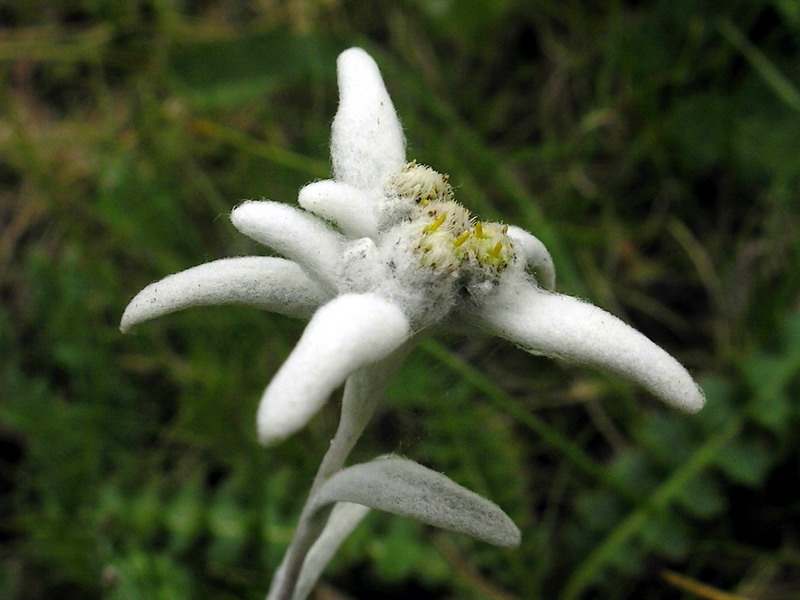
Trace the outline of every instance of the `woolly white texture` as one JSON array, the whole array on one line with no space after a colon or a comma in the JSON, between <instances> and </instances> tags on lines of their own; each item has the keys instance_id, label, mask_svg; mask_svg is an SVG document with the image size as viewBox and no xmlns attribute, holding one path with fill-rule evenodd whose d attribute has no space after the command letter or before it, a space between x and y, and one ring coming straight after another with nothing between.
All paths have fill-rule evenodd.
<instances>
[{"instance_id":1,"label":"woolly white texture","mask_svg":"<svg viewBox=\"0 0 800 600\"><path fill-rule=\"evenodd\" d=\"M308 273L323 282L333 285L338 263L343 247L343 238L335 232L322 220L312 215L285 204L268 201L248 201L236 207L231 214L231 221L239 231L301 265Z\"/></svg>"},{"instance_id":2,"label":"woolly white texture","mask_svg":"<svg viewBox=\"0 0 800 600\"><path fill-rule=\"evenodd\" d=\"M120 326L124 330L153 317L190 306L217 303L244 303L303 318L322 305L296 348L263 395L258 414L259 437L265 444L279 441L305 425L332 392L356 369L389 355L411 336L440 323L459 330L479 329L505 338L531 352L591 364L639 383L666 402L689 412L701 409L705 397L684 368L651 341L606 312L582 301L543 290L554 286L555 273L549 253L539 240L519 228L469 222L467 211L451 200L453 192L443 175L413 163L406 165L403 132L375 62L362 49L352 48L338 58L340 104L332 127L331 150L334 179L310 184L299 193L303 206L318 215L271 201L244 202L230 216L237 229L288 259L260 258L220 260L169 277L144 289L128 306ZM333 221L343 234L328 224Z\"/></svg>"},{"instance_id":3,"label":"woolly white texture","mask_svg":"<svg viewBox=\"0 0 800 600\"><path fill-rule=\"evenodd\" d=\"M146 287L132 299L122 316L120 326L121 332L126 332L135 324L192 306L231 304L244 304L292 317L309 318L320 303L326 301L326 295L320 285L308 277L296 263L278 257L240 257L217 260L174 274Z\"/></svg>"},{"instance_id":4,"label":"woolly white texture","mask_svg":"<svg viewBox=\"0 0 800 600\"><path fill-rule=\"evenodd\" d=\"M400 123L377 66L373 59L361 48L352 48L340 54L337 63L340 104L332 126L331 155L334 179L365 190L379 190L388 176L405 165L405 140Z\"/></svg>"},{"instance_id":5,"label":"woolly white texture","mask_svg":"<svg viewBox=\"0 0 800 600\"><path fill-rule=\"evenodd\" d=\"M328 564L344 541L360 523L370 510L367 506L345 502L341 502L335 505L322 532L309 551L304 562L291 600L305 600L311 592Z\"/></svg>"},{"instance_id":6,"label":"woolly white texture","mask_svg":"<svg viewBox=\"0 0 800 600\"><path fill-rule=\"evenodd\" d=\"M335 474L322 485L312 500L312 510L318 510L328 504L336 502L352 502L394 514L409 517L440 528L465 534L500 547L515 548L520 544L520 531L505 513L495 504L457 484L445 476L407 459L395 457L388 457L349 467Z\"/></svg>"},{"instance_id":7,"label":"woolly white texture","mask_svg":"<svg viewBox=\"0 0 800 600\"><path fill-rule=\"evenodd\" d=\"M256 418L261 442L267 444L278 442L301 428L322 406L332 392L353 372L359 368L382 359L400 346L410 335L409 323L402 311L394 305L375 295L346 294L338 297L321 308L315 313L294 350L266 389ZM313 369L313 375L309 375L309 368Z\"/></svg>"},{"instance_id":8,"label":"woolly white texture","mask_svg":"<svg viewBox=\"0 0 800 600\"><path fill-rule=\"evenodd\" d=\"M685 369L670 355L639 332L609 313L579 299L528 286L513 290L507 290L479 316L479 323L489 331L504 338L533 353L559 358L600 368L626 377L638 383L663 400L685 411L694 412L702 407L704 399L702 392Z\"/></svg>"},{"instance_id":9,"label":"woolly white texture","mask_svg":"<svg viewBox=\"0 0 800 600\"><path fill-rule=\"evenodd\" d=\"M338 225L349 238L374 237L378 234L378 222L375 212L376 199L374 194L347 184L326 180L312 183L307 185L300 190L298 200L299 204L305 209Z\"/></svg>"},{"instance_id":10,"label":"woolly white texture","mask_svg":"<svg viewBox=\"0 0 800 600\"><path fill-rule=\"evenodd\" d=\"M535 237L526 231L516 226L508 226L507 235L513 242L515 247L522 253L528 265L533 271L536 278L543 287L549 289L555 289L556 277L554 264L550 255L543 243Z\"/></svg>"}]
</instances>

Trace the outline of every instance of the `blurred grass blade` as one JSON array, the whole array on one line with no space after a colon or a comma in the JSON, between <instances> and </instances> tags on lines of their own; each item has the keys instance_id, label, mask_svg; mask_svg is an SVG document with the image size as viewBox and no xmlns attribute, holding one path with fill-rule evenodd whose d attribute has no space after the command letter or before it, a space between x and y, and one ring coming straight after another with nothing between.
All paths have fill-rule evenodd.
<instances>
[{"instance_id":1,"label":"blurred grass blade","mask_svg":"<svg viewBox=\"0 0 800 600\"><path fill-rule=\"evenodd\" d=\"M745 597L728 593L673 571L666 570L662 572L662 578L669 584L680 590L687 592L699 598L703 598L709 600L749 600Z\"/></svg>"},{"instance_id":2,"label":"blurred grass blade","mask_svg":"<svg viewBox=\"0 0 800 600\"><path fill-rule=\"evenodd\" d=\"M478 391L485 393L490 401L517 421L540 437L548 444L559 452L563 458L585 474L627 498L635 501L636 497L634 492L622 485L608 473L606 469L578 445L536 415L529 411L517 401L503 391L500 387L437 341L427 338L420 347L443 366L460 376Z\"/></svg>"},{"instance_id":3,"label":"blurred grass blade","mask_svg":"<svg viewBox=\"0 0 800 600\"><path fill-rule=\"evenodd\" d=\"M30 60L59 62L63 63L76 62L100 57L106 49L113 36L112 28L103 23L84 30L72 33L60 32L54 35L54 30L49 27L31 27L20 29L4 29L0 45L0 61Z\"/></svg>"},{"instance_id":4,"label":"blurred grass blade","mask_svg":"<svg viewBox=\"0 0 800 600\"><path fill-rule=\"evenodd\" d=\"M766 55L747 39L745 35L727 18L720 18L717 22L717 27L722 34L731 44L737 48L759 74L765 82L783 102L795 110L800 111L800 92L790 80L772 63Z\"/></svg>"},{"instance_id":5,"label":"blurred grass blade","mask_svg":"<svg viewBox=\"0 0 800 600\"><path fill-rule=\"evenodd\" d=\"M719 453L729 441L737 435L743 426L743 419L735 418L722 430L697 450L691 458L678 468L653 492L649 498L636 509L614 529L606 537L575 570L565 585L564 600L576 600L581 597L605 566L613 560L629 541L642 531L652 515L664 509L679 496L683 488L695 477L715 461Z\"/></svg>"}]
</instances>

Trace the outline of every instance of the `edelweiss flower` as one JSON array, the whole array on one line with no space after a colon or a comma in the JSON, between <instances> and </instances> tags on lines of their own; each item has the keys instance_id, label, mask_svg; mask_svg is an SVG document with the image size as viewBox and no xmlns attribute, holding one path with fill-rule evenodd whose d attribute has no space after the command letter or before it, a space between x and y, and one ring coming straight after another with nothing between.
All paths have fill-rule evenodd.
<instances>
[{"instance_id":1,"label":"edelweiss flower","mask_svg":"<svg viewBox=\"0 0 800 600\"><path fill-rule=\"evenodd\" d=\"M248 201L234 208L230 218L238 230L284 257L246 257L217 260L170 276L145 288L132 300L121 319L122 332L145 320L191 306L232 303L253 305L276 313L311 319L298 344L265 390L257 416L259 438L265 445L280 441L306 425L336 388L347 380L345 408L369 415L369 407L420 335L441 328L477 331L501 337L530 352L595 366L636 382L666 402L689 412L701 409L705 397L686 370L664 350L614 316L586 302L554 292L555 274L549 253L538 239L517 227L477 221L455 198L447 177L426 166L406 161L403 131L374 60L360 48L343 52L338 59L339 108L332 126L331 149L333 179L311 183L299 191L299 208L271 201ZM347 433L350 446L361 432L365 419L360 417Z\"/></svg>"}]
</instances>

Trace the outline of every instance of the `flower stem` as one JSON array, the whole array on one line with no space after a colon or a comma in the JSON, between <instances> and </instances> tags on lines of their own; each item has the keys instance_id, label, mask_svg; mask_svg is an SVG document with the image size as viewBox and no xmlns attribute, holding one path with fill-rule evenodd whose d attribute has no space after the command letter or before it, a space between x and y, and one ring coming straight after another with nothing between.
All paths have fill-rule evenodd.
<instances>
[{"instance_id":1,"label":"flower stem","mask_svg":"<svg viewBox=\"0 0 800 600\"><path fill-rule=\"evenodd\" d=\"M386 385L414 344L410 340L383 360L359 369L347 379L344 389L340 422L329 448L322 460L315 477L307 500L302 510L294 536L274 577L266 600L291 600L307 554L327 522L332 506L320 511L312 510L314 495L330 477L340 470L372 415Z\"/></svg>"}]
</instances>

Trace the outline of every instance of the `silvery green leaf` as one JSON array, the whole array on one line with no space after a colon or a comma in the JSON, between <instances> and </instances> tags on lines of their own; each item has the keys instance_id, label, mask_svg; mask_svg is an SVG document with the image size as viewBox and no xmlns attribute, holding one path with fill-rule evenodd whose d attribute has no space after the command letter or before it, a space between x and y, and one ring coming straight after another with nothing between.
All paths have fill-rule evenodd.
<instances>
[{"instance_id":1,"label":"silvery green leaf","mask_svg":"<svg viewBox=\"0 0 800 600\"><path fill-rule=\"evenodd\" d=\"M414 518L424 523L455 532L462 533L497 546L509 548L517 547L520 542L520 531L513 522L497 505L457 484L445 476L407 459L395 457L388 457L349 467L332 476L317 492L312 500L315 511L335 502L348 502L360 504L394 514Z\"/></svg>"},{"instance_id":2,"label":"silvery green leaf","mask_svg":"<svg viewBox=\"0 0 800 600\"><path fill-rule=\"evenodd\" d=\"M296 600L305 600L318 580L327 565L341 545L363 519L369 511L369 507L345 502L336 504L331 513L324 529L311 548L305 558L292 598Z\"/></svg>"}]
</instances>

